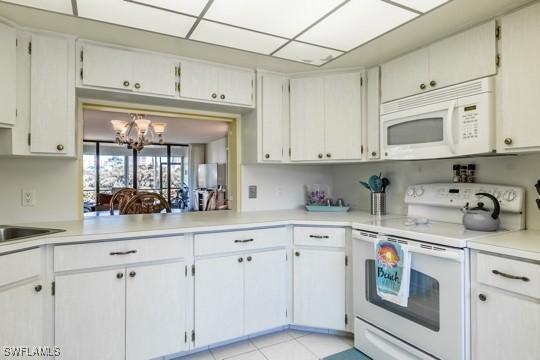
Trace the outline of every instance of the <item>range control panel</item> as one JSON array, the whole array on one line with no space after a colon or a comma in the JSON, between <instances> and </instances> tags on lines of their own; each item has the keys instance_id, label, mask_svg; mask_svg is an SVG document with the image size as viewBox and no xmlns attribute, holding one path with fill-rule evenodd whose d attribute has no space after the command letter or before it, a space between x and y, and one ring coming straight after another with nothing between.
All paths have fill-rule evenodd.
<instances>
[{"instance_id":1,"label":"range control panel","mask_svg":"<svg viewBox=\"0 0 540 360\"><path fill-rule=\"evenodd\" d=\"M434 184L424 184L412 185L407 188L405 199L405 203L409 205L424 205L446 207L464 207L468 202L472 208L479 202L483 202L488 208L492 208L491 200L483 196L477 196L476 193L487 193L492 195L498 199L502 210L508 212L520 213L524 211L525 189L521 187L513 186L498 185L471 183L438 183Z\"/></svg>"}]
</instances>

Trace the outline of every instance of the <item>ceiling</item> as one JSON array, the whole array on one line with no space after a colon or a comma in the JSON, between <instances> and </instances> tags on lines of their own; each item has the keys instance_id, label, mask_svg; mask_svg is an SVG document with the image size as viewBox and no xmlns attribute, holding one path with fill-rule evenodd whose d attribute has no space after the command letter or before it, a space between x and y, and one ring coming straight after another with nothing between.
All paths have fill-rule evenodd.
<instances>
[{"instance_id":1,"label":"ceiling","mask_svg":"<svg viewBox=\"0 0 540 360\"><path fill-rule=\"evenodd\" d=\"M149 115L144 117L154 122L162 122L167 124L164 135L165 142L177 144L205 144L210 142L227 136L229 127L228 122L209 120L198 120L187 118ZM109 121L113 119L129 121L130 117L128 113L87 109L83 109L83 116L84 125L83 138L87 140L115 141L115 134Z\"/></svg>"},{"instance_id":2,"label":"ceiling","mask_svg":"<svg viewBox=\"0 0 540 360\"><path fill-rule=\"evenodd\" d=\"M16 4L34 7L45 10L159 33L196 41L238 49L318 66L323 65L368 42L450 1L446 0L259 0L55 0L5 0Z\"/></svg>"},{"instance_id":3,"label":"ceiling","mask_svg":"<svg viewBox=\"0 0 540 360\"><path fill-rule=\"evenodd\" d=\"M0 0L0 15L21 25L70 34L83 38L179 55L233 65L293 73L313 70L315 64L325 69L371 66L388 60L394 57L524 5L532 0L357 0L186 0ZM440 6L431 11L424 12L432 6ZM45 7L50 11L36 10Z\"/></svg>"}]
</instances>

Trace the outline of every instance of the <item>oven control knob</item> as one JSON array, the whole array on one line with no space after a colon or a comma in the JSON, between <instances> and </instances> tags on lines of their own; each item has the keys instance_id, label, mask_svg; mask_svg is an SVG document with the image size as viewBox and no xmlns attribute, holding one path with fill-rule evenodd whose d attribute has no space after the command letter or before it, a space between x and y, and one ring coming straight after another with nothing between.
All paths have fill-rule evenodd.
<instances>
[{"instance_id":1,"label":"oven control knob","mask_svg":"<svg viewBox=\"0 0 540 360\"><path fill-rule=\"evenodd\" d=\"M511 191L506 191L503 196L504 200L509 201L509 202L515 200L515 199L517 196L516 192L513 190L509 190Z\"/></svg>"},{"instance_id":2,"label":"oven control knob","mask_svg":"<svg viewBox=\"0 0 540 360\"><path fill-rule=\"evenodd\" d=\"M419 197L423 195L424 193L424 188L422 187L418 188L416 191L416 195Z\"/></svg>"},{"instance_id":3,"label":"oven control knob","mask_svg":"<svg viewBox=\"0 0 540 360\"><path fill-rule=\"evenodd\" d=\"M411 187L409 188L408 188L407 192L407 196L411 197L414 196L416 191L415 192L415 188Z\"/></svg>"}]
</instances>

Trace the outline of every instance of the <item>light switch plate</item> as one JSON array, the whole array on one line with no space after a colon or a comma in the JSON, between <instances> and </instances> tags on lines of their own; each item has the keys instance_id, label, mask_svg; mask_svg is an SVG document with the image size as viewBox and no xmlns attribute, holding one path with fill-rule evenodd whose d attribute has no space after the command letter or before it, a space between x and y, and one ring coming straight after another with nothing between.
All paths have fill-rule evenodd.
<instances>
[{"instance_id":1,"label":"light switch plate","mask_svg":"<svg viewBox=\"0 0 540 360\"><path fill-rule=\"evenodd\" d=\"M22 189L21 194L21 202L23 207L31 207L35 206L36 202L36 193L35 189Z\"/></svg>"},{"instance_id":2,"label":"light switch plate","mask_svg":"<svg viewBox=\"0 0 540 360\"><path fill-rule=\"evenodd\" d=\"M248 188L248 198L251 199L256 199L257 197L257 186L255 185L249 185Z\"/></svg>"}]
</instances>

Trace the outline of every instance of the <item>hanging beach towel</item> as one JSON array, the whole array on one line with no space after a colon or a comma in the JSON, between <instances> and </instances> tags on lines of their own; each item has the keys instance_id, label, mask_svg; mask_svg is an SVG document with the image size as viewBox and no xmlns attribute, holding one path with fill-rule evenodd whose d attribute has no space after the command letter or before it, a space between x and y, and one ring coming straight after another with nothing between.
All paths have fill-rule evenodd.
<instances>
[{"instance_id":1,"label":"hanging beach towel","mask_svg":"<svg viewBox=\"0 0 540 360\"><path fill-rule=\"evenodd\" d=\"M385 236L379 236L375 246L376 283L377 293L384 300L406 307L408 303L410 278L410 264L411 262L407 245L401 244L391 241Z\"/></svg>"}]
</instances>

